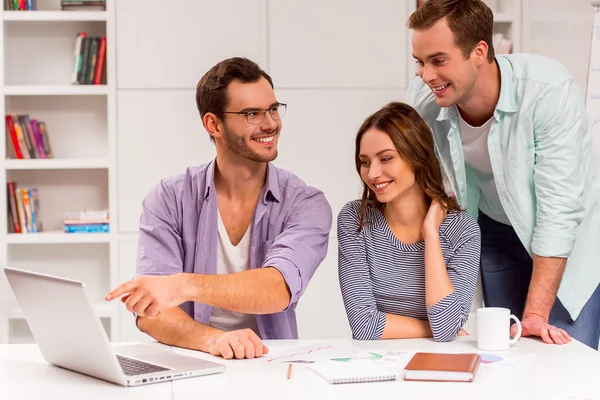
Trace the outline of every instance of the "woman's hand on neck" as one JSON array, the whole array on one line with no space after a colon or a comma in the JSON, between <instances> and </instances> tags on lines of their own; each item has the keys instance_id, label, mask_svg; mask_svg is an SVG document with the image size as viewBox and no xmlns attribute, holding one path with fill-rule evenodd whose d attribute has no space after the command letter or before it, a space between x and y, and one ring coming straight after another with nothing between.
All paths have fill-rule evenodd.
<instances>
[{"instance_id":1,"label":"woman's hand on neck","mask_svg":"<svg viewBox=\"0 0 600 400\"><path fill-rule=\"evenodd\" d=\"M431 235L438 235L440 226L447 216L447 211L437 200L432 201L422 225L422 234L425 239Z\"/></svg>"}]
</instances>

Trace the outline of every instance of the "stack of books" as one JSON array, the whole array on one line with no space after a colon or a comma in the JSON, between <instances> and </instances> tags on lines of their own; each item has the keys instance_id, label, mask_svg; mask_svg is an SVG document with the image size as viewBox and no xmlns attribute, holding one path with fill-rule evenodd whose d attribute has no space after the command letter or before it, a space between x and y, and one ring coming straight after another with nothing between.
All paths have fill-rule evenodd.
<instances>
[{"instance_id":1,"label":"stack of books","mask_svg":"<svg viewBox=\"0 0 600 400\"><path fill-rule=\"evenodd\" d=\"M60 2L61 6L61 10L74 10L78 11L89 10L94 10L101 11L106 10L106 0L61 0Z\"/></svg>"},{"instance_id":2,"label":"stack of books","mask_svg":"<svg viewBox=\"0 0 600 400\"><path fill-rule=\"evenodd\" d=\"M6 6L5 10L36 10L37 8L37 1L35 0L5 0Z\"/></svg>"},{"instance_id":3,"label":"stack of books","mask_svg":"<svg viewBox=\"0 0 600 400\"><path fill-rule=\"evenodd\" d=\"M86 32L79 32L75 40L74 57L74 65L71 79L73 84L106 84L106 36L100 37L88 36Z\"/></svg>"},{"instance_id":4,"label":"stack of books","mask_svg":"<svg viewBox=\"0 0 600 400\"><path fill-rule=\"evenodd\" d=\"M8 233L35 233L43 231L42 223L40 218L39 197L37 188L25 188L19 187L15 181L7 181L8 207Z\"/></svg>"},{"instance_id":5,"label":"stack of books","mask_svg":"<svg viewBox=\"0 0 600 400\"><path fill-rule=\"evenodd\" d=\"M65 233L105 233L109 232L109 214L108 210L103 210L99 211L89 211L65 212L64 219L63 229Z\"/></svg>"},{"instance_id":6,"label":"stack of books","mask_svg":"<svg viewBox=\"0 0 600 400\"><path fill-rule=\"evenodd\" d=\"M12 143L12 150L14 150L14 154L9 154L9 158L24 159L40 159L53 158L53 155L45 122L30 118L28 114L20 115L5 115L6 123L7 143Z\"/></svg>"}]
</instances>

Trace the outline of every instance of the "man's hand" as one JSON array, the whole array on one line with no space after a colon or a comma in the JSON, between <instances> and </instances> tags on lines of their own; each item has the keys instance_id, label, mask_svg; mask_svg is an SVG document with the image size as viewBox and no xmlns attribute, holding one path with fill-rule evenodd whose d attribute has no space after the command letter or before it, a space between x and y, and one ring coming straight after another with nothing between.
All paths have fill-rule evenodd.
<instances>
[{"instance_id":1,"label":"man's hand","mask_svg":"<svg viewBox=\"0 0 600 400\"><path fill-rule=\"evenodd\" d=\"M231 359L234 357L238 359L250 359L261 356L269 352L268 348L265 346L255 332L250 329L242 329L228 332L225 332L218 336L209 343L208 352L213 355L217 356L221 356L226 359Z\"/></svg>"},{"instance_id":2,"label":"man's hand","mask_svg":"<svg viewBox=\"0 0 600 400\"><path fill-rule=\"evenodd\" d=\"M571 339L567 332L548 323L546 319L536 314L524 314L523 318L521 322L522 328L522 337L529 336L539 336L546 344L565 344L570 343ZM511 336L516 335L518 326L514 325L511 328Z\"/></svg>"},{"instance_id":3,"label":"man's hand","mask_svg":"<svg viewBox=\"0 0 600 400\"><path fill-rule=\"evenodd\" d=\"M142 276L133 280L124 283L106 295L106 300L110 301L123 295L127 295L121 299L126 305L128 311L137 313L141 317L154 318L158 316L160 311L178 306L186 301L186 289L187 281L184 273L165 276Z\"/></svg>"}]
</instances>

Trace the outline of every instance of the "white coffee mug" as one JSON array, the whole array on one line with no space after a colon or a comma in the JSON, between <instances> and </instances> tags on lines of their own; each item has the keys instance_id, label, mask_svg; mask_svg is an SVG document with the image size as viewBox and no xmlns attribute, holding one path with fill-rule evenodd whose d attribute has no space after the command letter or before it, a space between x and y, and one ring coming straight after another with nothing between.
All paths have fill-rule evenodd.
<instances>
[{"instance_id":1,"label":"white coffee mug","mask_svg":"<svg viewBox=\"0 0 600 400\"><path fill-rule=\"evenodd\" d=\"M518 318L510 313L510 309L495 307L487 307L477 309L477 347L482 350L491 351L496 351L505 350L518 341L521 336L522 331L522 327ZM510 319L514 320L517 326L517 333L514 338L510 339Z\"/></svg>"}]
</instances>

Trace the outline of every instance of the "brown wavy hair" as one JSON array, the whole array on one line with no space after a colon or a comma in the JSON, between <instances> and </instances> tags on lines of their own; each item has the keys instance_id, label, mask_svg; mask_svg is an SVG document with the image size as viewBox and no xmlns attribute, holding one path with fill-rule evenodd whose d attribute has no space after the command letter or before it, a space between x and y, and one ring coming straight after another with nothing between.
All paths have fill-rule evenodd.
<instances>
[{"instance_id":1,"label":"brown wavy hair","mask_svg":"<svg viewBox=\"0 0 600 400\"><path fill-rule=\"evenodd\" d=\"M355 164L359 177L361 172L360 143L363 136L368 130L375 128L387 134L393 142L396 149L402 159L412 166L415 176L415 181L422 189L426 197L427 203L431 204L432 200L436 200L448 211L460 211L461 209L456 199L447 195L443 187L443 181L441 169L434 150L434 140L432 132L413 107L399 102L391 102L384 107L367 118L358 131L355 143ZM363 191L361 200L359 230L363 227L366 209L369 205L383 211L386 204L379 202L375 194L361 178L363 185Z\"/></svg>"}]
</instances>

